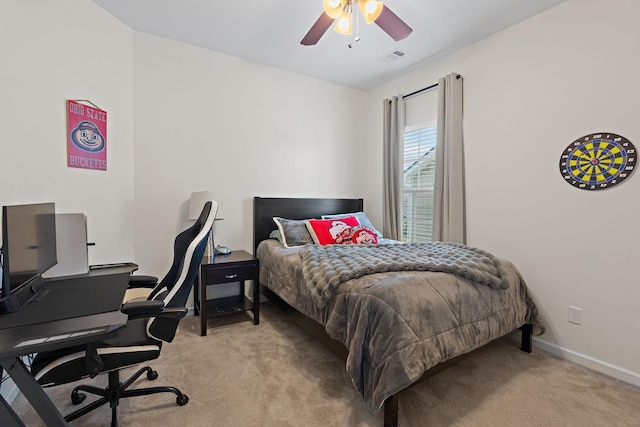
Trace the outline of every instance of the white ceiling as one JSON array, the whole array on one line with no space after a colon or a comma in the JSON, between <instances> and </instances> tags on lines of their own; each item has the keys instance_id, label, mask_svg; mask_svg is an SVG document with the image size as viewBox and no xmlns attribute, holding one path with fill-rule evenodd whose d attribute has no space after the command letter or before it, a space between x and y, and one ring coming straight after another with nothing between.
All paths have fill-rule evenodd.
<instances>
[{"instance_id":1,"label":"white ceiling","mask_svg":"<svg viewBox=\"0 0 640 427\"><path fill-rule=\"evenodd\" d=\"M338 34L330 27L316 46L302 46L299 42L322 13L322 0L92 0L134 30L164 37L361 90L369 90L406 72L455 51L561 3L566 0L385 0L385 5L414 29L406 39L396 42L375 24L366 25L360 14L359 31L361 41L355 42L354 37ZM401 50L406 55L390 62L382 60L394 50Z\"/></svg>"}]
</instances>

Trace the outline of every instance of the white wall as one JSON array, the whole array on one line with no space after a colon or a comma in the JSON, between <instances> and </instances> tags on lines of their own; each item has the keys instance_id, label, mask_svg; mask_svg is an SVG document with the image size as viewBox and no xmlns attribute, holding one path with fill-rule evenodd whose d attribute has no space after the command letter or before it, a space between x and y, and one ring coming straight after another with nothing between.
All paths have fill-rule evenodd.
<instances>
[{"instance_id":1,"label":"white wall","mask_svg":"<svg viewBox=\"0 0 640 427\"><path fill-rule=\"evenodd\" d=\"M0 4L0 51L2 55L0 75L0 205L54 201L58 212L84 212L88 218L88 238L97 245L89 249L90 263L102 263L134 260L133 227L133 62L132 31L93 3L85 0L68 0L53 2L45 0L3 0ZM96 171L67 167L66 152L66 99L88 99L108 113L107 147L108 159L107 171Z\"/></svg>"},{"instance_id":2,"label":"white wall","mask_svg":"<svg viewBox=\"0 0 640 427\"><path fill-rule=\"evenodd\" d=\"M137 32L134 37L135 79L135 130L136 254L142 270L158 271L169 265L172 255L163 249L171 245L177 229L186 227L189 195L193 191L212 190L219 204L218 216L225 219L215 225L215 241L235 249L244 249L252 253L252 197L363 197L361 181L370 173L360 159L363 145L362 92L170 40Z\"/></svg>"},{"instance_id":3,"label":"white wall","mask_svg":"<svg viewBox=\"0 0 640 427\"><path fill-rule=\"evenodd\" d=\"M400 93L408 93L436 82L438 78L454 71L464 77L464 136L466 164L468 243L491 251L499 256L512 260L521 270L542 313L547 318L547 331L538 342L541 346L571 359L640 385L640 343L637 339L640 321L637 315L640 298L640 282L635 272L639 256L640 172L636 172L621 185L602 191L579 190L566 183L559 172L559 159L565 148L576 139L590 133L606 131L624 135L640 149L640 126L638 104L640 97L640 57L638 53L640 5L636 0L571 0L456 53L376 89L368 94L368 120L377 120L379 100ZM567 322L569 304L583 309L583 324L579 326ZM369 136L372 141L383 131L379 125Z\"/></svg>"}]
</instances>

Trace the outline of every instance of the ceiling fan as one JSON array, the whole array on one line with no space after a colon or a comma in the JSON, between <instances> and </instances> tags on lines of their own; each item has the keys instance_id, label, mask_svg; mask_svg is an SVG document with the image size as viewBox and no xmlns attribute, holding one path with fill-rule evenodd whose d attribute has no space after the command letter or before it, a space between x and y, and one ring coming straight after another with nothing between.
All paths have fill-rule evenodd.
<instances>
[{"instance_id":1,"label":"ceiling fan","mask_svg":"<svg viewBox=\"0 0 640 427\"><path fill-rule=\"evenodd\" d=\"M374 22L391 37L397 41L404 39L412 32L412 29L394 13L380 1L374 0L323 0L324 11L301 41L301 45L315 45L336 19L338 21L334 27L337 32L344 34L351 34L352 30L352 7L356 3L368 24Z\"/></svg>"}]
</instances>

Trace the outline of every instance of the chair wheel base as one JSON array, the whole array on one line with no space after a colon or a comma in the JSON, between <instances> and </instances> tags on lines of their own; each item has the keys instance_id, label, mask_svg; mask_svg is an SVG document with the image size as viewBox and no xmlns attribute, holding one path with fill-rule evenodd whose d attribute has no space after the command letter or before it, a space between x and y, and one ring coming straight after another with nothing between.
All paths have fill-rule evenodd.
<instances>
[{"instance_id":1,"label":"chair wheel base","mask_svg":"<svg viewBox=\"0 0 640 427\"><path fill-rule=\"evenodd\" d=\"M77 405L81 404L86 398L86 394L75 391L73 391L71 395L71 400L72 404Z\"/></svg>"},{"instance_id":2,"label":"chair wheel base","mask_svg":"<svg viewBox=\"0 0 640 427\"><path fill-rule=\"evenodd\" d=\"M153 370L149 370L147 374L147 379L150 380L155 380L158 378L158 374L157 371Z\"/></svg>"},{"instance_id":3,"label":"chair wheel base","mask_svg":"<svg viewBox=\"0 0 640 427\"><path fill-rule=\"evenodd\" d=\"M179 406L183 406L187 404L189 400L188 396L185 394L180 394L176 399L176 401Z\"/></svg>"}]
</instances>

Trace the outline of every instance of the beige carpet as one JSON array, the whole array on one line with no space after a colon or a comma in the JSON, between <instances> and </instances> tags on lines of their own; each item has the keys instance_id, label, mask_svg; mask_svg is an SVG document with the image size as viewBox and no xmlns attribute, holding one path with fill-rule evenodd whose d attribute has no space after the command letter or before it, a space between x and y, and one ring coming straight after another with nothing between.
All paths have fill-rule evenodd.
<instances>
[{"instance_id":1,"label":"beige carpet","mask_svg":"<svg viewBox=\"0 0 640 427\"><path fill-rule=\"evenodd\" d=\"M248 313L209 319L208 337L199 337L199 317L183 319L176 341L164 347L161 357L150 365L160 373L156 382L140 379L137 386L173 385L178 387L191 398L186 406L178 407L172 394L136 397L123 400L118 408L120 426L223 426L227 427L382 426L382 413L372 414L367 411L344 371L343 362L311 338L276 307L268 303L262 306L262 325L254 326ZM446 370L400 393L399 422L400 427L451 426L532 426L631 426L640 427L640 390L541 352L535 348L531 355L520 351L516 341L508 339L493 344ZM74 422L72 426L110 426L110 409L105 406ZM21 395L12 405L30 427L44 425ZM69 393L72 385L47 389L55 403L66 413L70 412ZM106 384L104 376L99 376L93 383Z\"/></svg>"}]
</instances>

